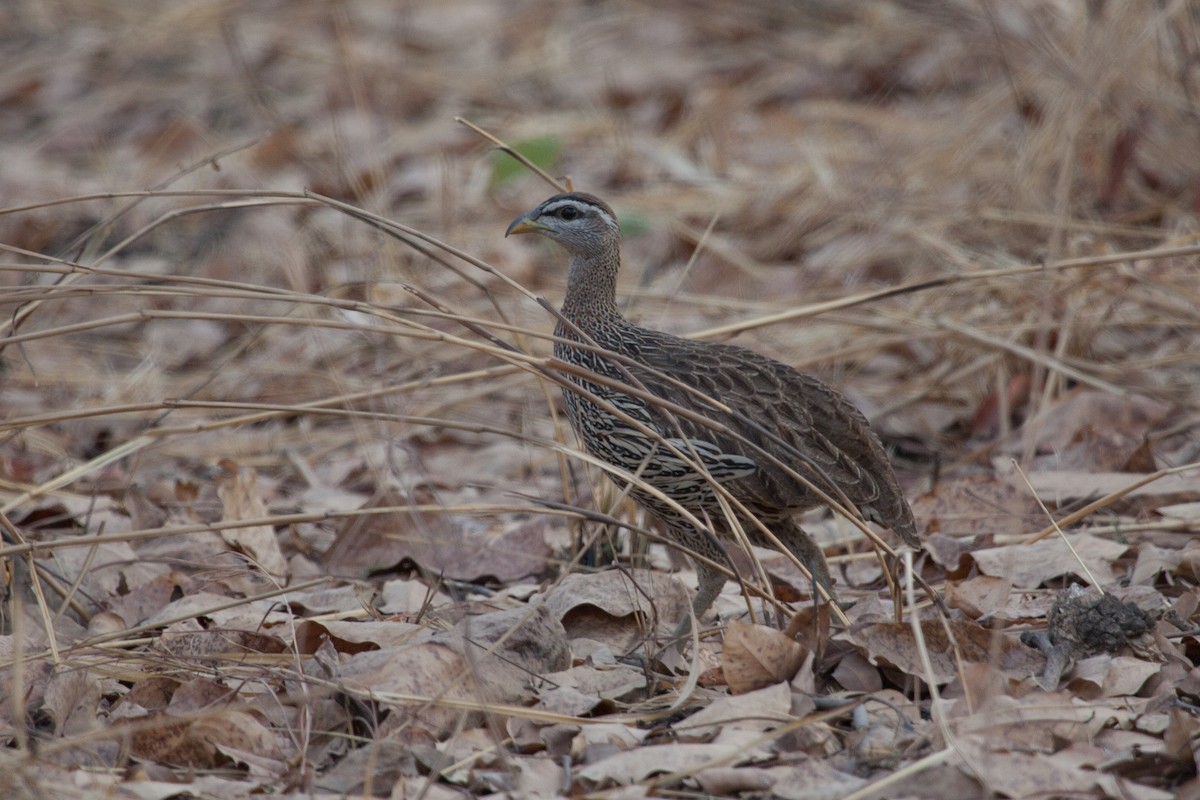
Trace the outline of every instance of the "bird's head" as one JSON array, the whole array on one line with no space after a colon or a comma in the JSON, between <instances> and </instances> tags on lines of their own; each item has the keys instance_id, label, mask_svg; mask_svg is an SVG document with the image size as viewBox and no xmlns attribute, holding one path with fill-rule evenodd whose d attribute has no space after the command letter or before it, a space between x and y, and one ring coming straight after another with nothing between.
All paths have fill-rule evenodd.
<instances>
[{"instance_id":1,"label":"bird's head","mask_svg":"<svg viewBox=\"0 0 1200 800\"><path fill-rule=\"evenodd\" d=\"M532 233L540 234L558 243L572 254L587 254L600 252L619 239L619 227L616 216L610 207L597 197L584 193L572 192L553 196L513 221L504 235Z\"/></svg>"}]
</instances>

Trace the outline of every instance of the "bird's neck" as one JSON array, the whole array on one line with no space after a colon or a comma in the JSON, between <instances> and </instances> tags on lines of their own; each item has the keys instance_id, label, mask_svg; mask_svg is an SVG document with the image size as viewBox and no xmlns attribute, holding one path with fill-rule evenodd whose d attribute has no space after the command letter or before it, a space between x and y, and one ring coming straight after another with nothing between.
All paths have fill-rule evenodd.
<instances>
[{"instance_id":1,"label":"bird's neck","mask_svg":"<svg viewBox=\"0 0 1200 800\"><path fill-rule=\"evenodd\" d=\"M620 261L619 246L615 243L589 255L572 254L569 262L567 288L562 310L565 316L583 327L589 322L602 322L620 318L616 303L616 282Z\"/></svg>"}]
</instances>

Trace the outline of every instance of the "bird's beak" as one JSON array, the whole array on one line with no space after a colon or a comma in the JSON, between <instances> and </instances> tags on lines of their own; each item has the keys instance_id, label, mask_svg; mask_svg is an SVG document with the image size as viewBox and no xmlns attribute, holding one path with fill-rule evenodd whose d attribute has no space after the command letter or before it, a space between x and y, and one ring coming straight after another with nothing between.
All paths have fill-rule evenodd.
<instances>
[{"instance_id":1,"label":"bird's beak","mask_svg":"<svg viewBox=\"0 0 1200 800\"><path fill-rule=\"evenodd\" d=\"M549 229L549 227L537 221L534 215L535 211L530 211L515 219L508 227L505 234L506 237L515 234L538 233Z\"/></svg>"}]
</instances>

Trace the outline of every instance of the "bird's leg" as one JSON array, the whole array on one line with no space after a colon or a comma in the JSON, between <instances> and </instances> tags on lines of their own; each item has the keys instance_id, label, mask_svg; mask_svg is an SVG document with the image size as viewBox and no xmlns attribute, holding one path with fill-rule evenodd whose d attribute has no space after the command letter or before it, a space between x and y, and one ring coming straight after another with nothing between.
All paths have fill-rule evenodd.
<instances>
[{"instance_id":1,"label":"bird's leg","mask_svg":"<svg viewBox=\"0 0 1200 800\"><path fill-rule=\"evenodd\" d=\"M695 615L698 619L710 608L726 582L727 578L723 572L715 567L702 562L697 562L697 566L699 589L693 600L693 610Z\"/></svg>"},{"instance_id":2,"label":"bird's leg","mask_svg":"<svg viewBox=\"0 0 1200 800\"><path fill-rule=\"evenodd\" d=\"M812 576L814 605L819 605L817 586L824 587L832 602L837 603L838 599L823 551L819 545L801 528L790 520L786 520L773 530L780 542L802 563ZM704 613L710 608L727 580L724 572L703 562L696 561L699 589L693 601L694 614L698 622ZM675 637L679 638L690 632L690 619L685 617L675 631Z\"/></svg>"},{"instance_id":3,"label":"bird's leg","mask_svg":"<svg viewBox=\"0 0 1200 800\"><path fill-rule=\"evenodd\" d=\"M838 599L823 551L819 545L801 528L789 519L774 532L779 540L787 547L808 570L815 584L824 588L832 602L837 603ZM814 586L814 600L817 594Z\"/></svg>"},{"instance_id":4,"label":"bird's leg","mask_svg":"<svg viewBox=\"0 0 1200 800\"><path fill-rule=\"evenodd\" d=\"M699 588L693 600L693 613L698 625L703 615L712 605L727 580L726 576L720 569L696 560ZM681 638L690 632L690 617L685 616L673 634L675 638Z\"/></svg>"}]
</instances>

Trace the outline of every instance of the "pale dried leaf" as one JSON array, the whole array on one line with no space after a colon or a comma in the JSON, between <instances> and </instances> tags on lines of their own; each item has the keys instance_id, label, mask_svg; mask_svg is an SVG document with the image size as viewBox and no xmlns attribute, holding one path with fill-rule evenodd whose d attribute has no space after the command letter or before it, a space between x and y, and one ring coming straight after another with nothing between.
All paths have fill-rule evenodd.
<instances>
[{"instance_id":1,"label":"pale dried leaf","mask_svg":"<svg viewBox=\"0 0 1200 800\"><path fill-rule=\"evenodd\" d=\"M223 506L222 522L235 522L268 517L269 512L258 491L256 473L251 468L232 466L232 471L227 471L218 484L217 492ZM281 578L287 575L287 564L278 543L273 527L266 524L222 529L221 535L228 544L246 555L260 568L270 576Z\"/></svg>"},{"instance_id":2,"label":"pale dried leaf","mask_svg":"<svg viewBox=\"0 0 1200 800\"><path fill-rule=\"evenodd\" d=\"M1162 665L1133 657L1102 654L1077 661L1071 675L1067 688L1080 697L1091 700L1102 698L1136 695L1146 682L1160 671Z\"/></svg>"},{"instance_id":3,"label":"pale dried leaf","mask_svg":"<svg viewBox=\"0 0 1200 800\"><path fill-rule=\"evenodd\" d=\"M864 657L856 652L850 652L841 658L831 677L846 691L870 693L879 691L884 684L878 668L874 666Z\"/></svg>"},{"instance_id":4,"label":"pale dried leaf","mask_svg":"<svg viewBox=\"0 0 1200 800\"><path fill-rule=\"evenodd\" d=\"M379 592L375 606L380 613L393 615L404 614L415 614L426 608L436 609L445 607L451 604L451 599L441 591L431 592L431 588L421 581L396 579L385 582Z\"/></svg>"},{"instance_id":5,"label":"pale dried leaf","mask_svg":"<svg viewBox=\"0 0 1200 800\"><path fill-rule=\"evenodd\" d=\"M664 635L672 631L686 608L689 600L681 585L671 576L645 570L612 570L598 573L569 575L546 596L545 603L561 621L570 638L585 638L605 644L615 651L622 651L642 640L651 621L657 621L657 631Z\"/></svg>"},{"instance_id":6,"label":"pale dried leaf","mask_svg":"<svg viewBox=\"0 0 1200 800\"><path fill-rule=\"evenodd\" d=\"M1091 501L1107 495L1125 491L1131 486L1145 479L1149 475L1134 473L1106 472L1088 472L1061 470L1032 472L1028 476L1035 493L1051 508L1066 507L1081 500ZM1152 504L1156 507L1161 504L1176 504L1200 500L1200 491L1193 476L1185 474L1167 474L1128 492L1124 497Z\"/></svg>"},{"instance_id":7,"label":"pale dried leaf","mask_svg":"<svg viewBox=\"0 0 1200 800\"><path fill-rule=\"evenodd\" d=\"M618 749L628 749L638 746L649 734L648 730L631 727L626 724L602 722L583 726L574 737L571 746L571 755L576 762L581 761L584 753L593 748Z\"/></svg>"},{"instance_id":8,"label":"pale dried leaf","mask_svg":"<svg viewBox=\"0 0 1200 800\"><path fill-rule=\"evenodd\" d=\"M100 702L101 688L98 677L88 670L76 669L64 669L53 672L45 689L41 706L36 712L39 716L44 714L52 722L52 730L55 735L61 737L82 733L97 727L96 713Z\"/></svg>"},{"instance_id":9,"label":"pale dried leaf","mask_svg":"<svg viewBox=\"0 0 1200 800\"><path fill-rule=\"evenodd\" d=\"M114 596L110 601L110 610L119 615L128 628L141 623L158 612L169 603L174 593L180 590L182 584L176 575L159 575L150 580L132 584L127 594Z\"/></svg>"},{"instance_id":10,"label":"pale dried leaf","mask_svg":"<svg viewBox=\"0 0 1200 800\"><path fill-rule=\"evenodd\" d=\"M947 581L945 600L950 607L960 609L970 618L977 619L985 617L1007 605L1013 587L1005 578L982 575L962 581Z\"/></svg>"},{"instance_id":11,"label":"pale dried leaf","mask_svg":"<svg viewBox=\"0 0 1200 800\"><path fill-rule=\"evenodd\" d=\"M777 782L778 777L771 769L747 766L741 767L714 767L703 770L694 776L703 793L714 797L733 796L745 793L759 794L768 791Z\"/></svg>"},{"instance_id":12,"label":"pale dried leaf","mask_svg":"<svg viewBox=\"0 0 1200 800\"><path fill-rule=\"evenodd\" d=\"M1165 505L1159 506L1156 510L1160 515L1174 519L1193 520L1200 519L1200 501Z\"/></svg>"},{"instance_id":13,"label":"pale dried leaf","mask_svg":"<svg viewBox=\"0 0 1200 800\"><path fill-rule=\"evenodd\" d=\"M1088 581L1088 575L1062 537L1052 536L1035 543L975 550L972 555L980 571L987 575L1007 579L1015 587L1029 589L1035 588L1052 579L1065 575L1074 575ZM1127 551L1129 546L1087 534L1068 534L1067 539L1091 574L1103 585L1110 583L1113 577L1112 563Z\"/></svg>"},{"instance_id":14,"label":"pale dried leaf","mask_svg":"<svg viewBox=\"0 0 1200 800\"><path fill-rule=\"evenodd\" d=\"M518 771L515 789L528 797L553 797L563 792L565 772L564 767L555 761L544 757L526 757L512 760Z\"/></svg>"},{"instance_id":15,"label":"pale dried leaf","mask_svg":"<svg viewBox=\"0 0 1200 800\"><path fill-rule=\"evenodd\" d=\"M427 629L417 625L395 621L378 621L342 622L336 621L318 622L306 620L295 627L295 642L300 651L307 654L315 653L323 640L329 640L338 652L347 654L382 648L390 648L405 644Z\"/></svg>"},{"instance_id":16,"label":"pale dried leaf","mask_svg":"<svg viewBox=\"0 0 1200 800\"><path fill-rule=\"evenodd\" d=\"M710 739L726 728L761 732L775 728L793 719L790 713L792 702L791 691L788 683L778 683L768 687L738 695L718 699L680 723L673 726L681 741Z\"/></svg>"},{"instance_id":17,"label":"pale dried leaf","mask_svg":"<svg viewBox=\"0 0 1200 800\"><path fill-rule=\"evenodd\" d=\"M1086 795L1096 791L1099 772L1074 764L1047 757L1042 752L1020 752L1008 750L1007 745L991 737L970 733L956 740L956 751L962 754L963 762L962 768L983 782L989 790L1013 798L1029 798L1076 794Z\"/></svg>"},{"instance_id":18,"label":"pale dried leaf","mask_svg":"<svg viewBox=\"0 0 1200 800\"><path fill-rule=\"evenodd\" d=\"M775 779L772 789L772 796L790 800L837 800L864 787L868 783L863 778L841 771L824 760L814 759L806 759L798 764L785 767L777 767L770 770Z\"/></svg>"},{"instance_id":19,"label":"pale dried leaf","mask_svg":"<svg viewBox=\"0 0 1200 800\"><path fill-rule=\"evenodd\" d=\"M139 587L169 573L169 567L160 563L146 563L126 542L109 542L97 544L93 547L74 547L55 550L49 567L69 584L79 580L80 590L87 596L107 599L119 597L127 587Z\"/></svg>"},{"instance_id":20,"label":"pale dried leaf","mask_svg":"<svg viewBox=\"0 0 1200 800\"><path fill-rule=\"evenodd\" d=\"M590 665L575 667L565 671L548 673L543 677L548 686L554 687L555 691L566 690L573 690L596 699L618 701L630 700L639 693L644 694L647 689L647 676L644 671L625 664L615 664L601 669Z\"/></svg>"},{"instance_id":21,"label":"pale dried leaf","mask_svg":"<svg viewBox=\"0 0 1200 800\"><path fill-rule=\"evenodd\" d=\"M1083 701L1065 692L1034 692L1017 696L995 693L986 698L957 721L956 729L962 733L983 734L1002 745L1029 750L1052 750L1056 742L1069 741L1081 742L1090 741L1107 726L1125 723L1131 715L1122 709Z\"/></svg>"},{"instance_id":22,"label":"pale dried leaf","mask_svg":"<svg viewBox=\"0 0 1200 800\"><path fill-rule=\"evenodd\" d=\"M1130 579L1131 583L1145 585L1149 585L1161 574L1173 574L1178 570L1183 561L1183 554L1181 550L1159 547L1149 542L1145 542L1140 545L1137 552L1137 558Z\"/></svg>"},{"instance_id":23,"label":"pale dried leaf","mask_svg":"<svg viewBox=\"0 0 1200 800\"><path fill-rule=\"evenodd\" d=\"M463 795L460 790L431 781L426 777L418 778L402 778L394 783L389 796L390 800L410 800L414 797L419 796L424 800L462 800Z\"/></svg>"},{"instance_id":24,"label":"pale dried leaf","mask_svg":"<svg viewBox=\"0 0 1200 800\"><path fill-rule=\"evenodd\" d=\"M588 765L577 772L577 777L588 785L599 788L604 786L633 784L654 776L684 770L702 769L708 765L722 762L724 767L731 759L734 764L750 762L764 757L766 753L745 748L744 741L732 744L668 744L645 747L617 753L600 761Z\"/></svg>"},{"instance_id":25,"label":"pale dried leaf","mask_svg":"<svg viewBox=\"0 0 1200 800\"><path fill-rule=\"evenodd\" d=\"M605 702L597 693L586 693L571 687L555 687L539 693L537 708L554 713L574 717L580 717L588 715Z\"/></svg>"},{"instance_id":26,"label":"pale dried leaf","mask_svg":"<svg viewBox=\"0 0 1200 800\"><path fill-rule=\"evenodd\" d=\"M927 526L928 533L936 533L959 538L975 535L988 535L992 536L1015 535L1038 530L1044 525L1044 514L1023 484L998 480L993 475L973 475L939 481L932 491L917 498L912 502L913 514Z\"/></svg>"}]
</instances>

